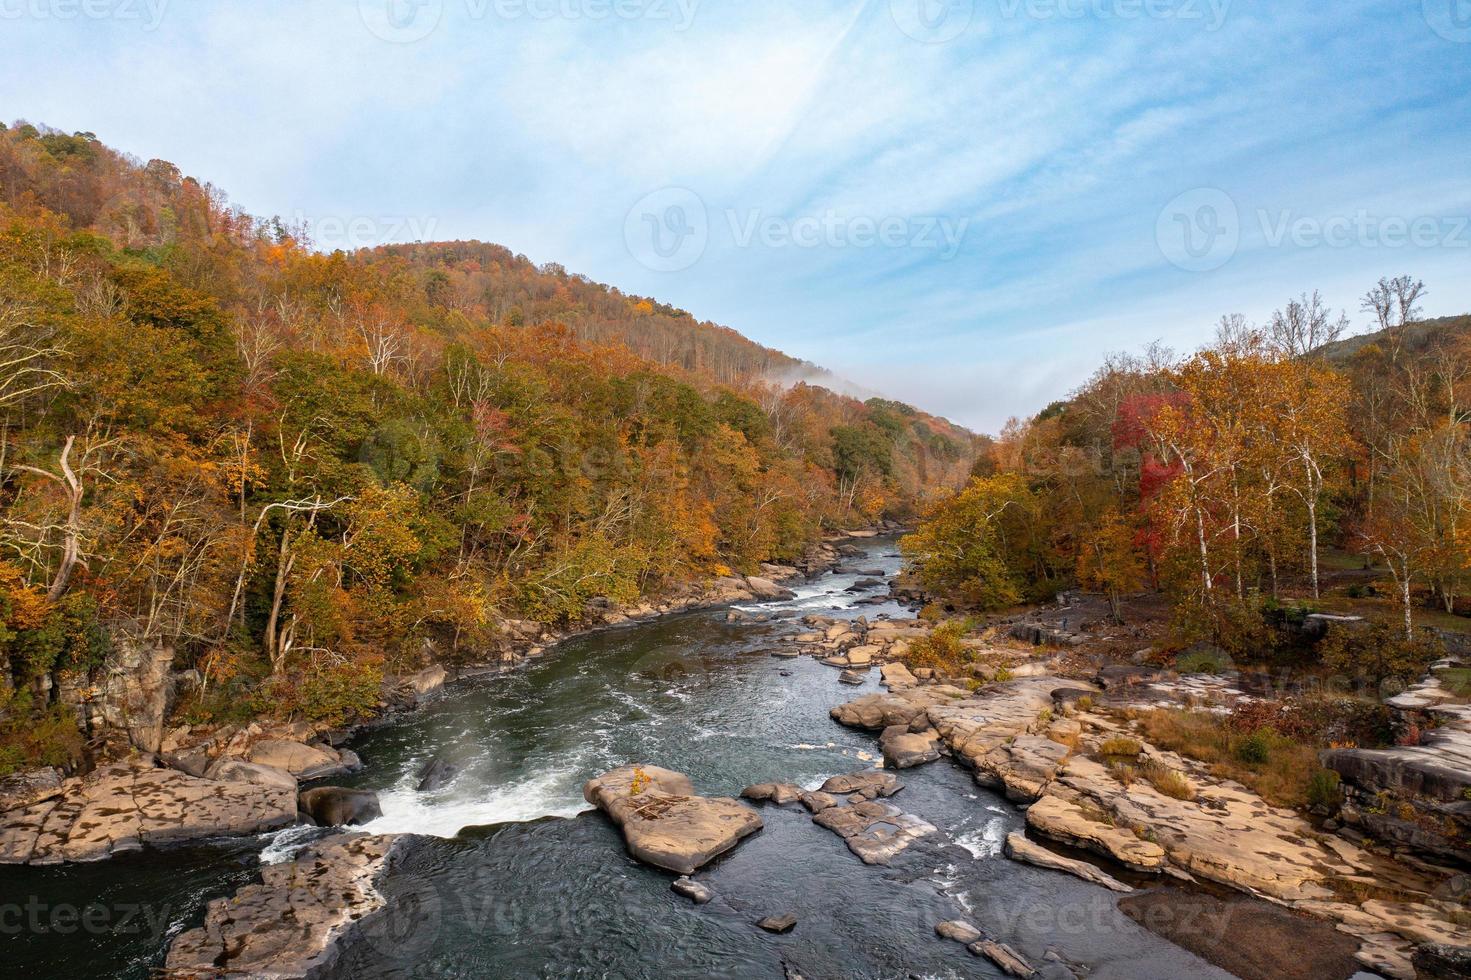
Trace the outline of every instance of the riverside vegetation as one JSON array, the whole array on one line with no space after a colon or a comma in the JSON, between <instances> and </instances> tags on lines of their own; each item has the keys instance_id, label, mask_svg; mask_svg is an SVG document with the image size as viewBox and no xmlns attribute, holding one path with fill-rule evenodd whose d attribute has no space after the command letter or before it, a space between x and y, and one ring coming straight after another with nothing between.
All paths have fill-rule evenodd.
<instances>
[{"instance_id":1,"label":"riverside vegetation","mask_svg":"<svg viewBox=\"0 0 1471 980\"><path fill-rule=\"evenodd\" d=\"M827 529L908 514L932 488L963 479L974 457L972 434L897 402L856 400L799 380L823 372L672 308L476 241L321 253L303 231L231 208L221 192L159 159L141 163L79 134L20 123L0 130L0 539L0 775L34 764L74 769L127 750L123 675L159 651L177 719L199 726L271 719L328 728L373 715L384 699L385 681L430 664L495 660L499 645L527 622L563 628L590 609L632 605L677 587L797 558Z\"/></svg>"}]
</instances>

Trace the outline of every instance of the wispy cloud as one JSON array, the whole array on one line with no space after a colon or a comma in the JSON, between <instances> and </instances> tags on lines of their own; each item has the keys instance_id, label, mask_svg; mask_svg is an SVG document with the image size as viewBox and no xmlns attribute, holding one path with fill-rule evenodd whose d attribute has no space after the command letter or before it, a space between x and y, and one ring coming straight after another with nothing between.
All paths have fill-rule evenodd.
<instances>
[{"instance_id":1,"label":"wispy cloud","mask_svg":"<svg viewBox=\"0 0 1471 980\"><path fill-rule=\"evenodd\" d=\"M1376 0L1318 8L1248 0L1192 5L1222 19L1103 15L1134 6L1073 5L1084 17L1044 16L1054 5L978 0L964 32L943 43L923 43L900 28L905 0L662 0L617 17L590 15L611 6L431 0L424 36L393 44L365 26L364 10L382 17L390 0L189 4L163 3L157 24L30 15L6 22L0 41L0 100L6 114L96 133L139 155L168 157L259 213L420 217L441 237L479 237L672 302L844 374L857 383L986 428L1036 410L1080 381L1104 352L1161 337L1185 349L1206 338L1220 313L1239 311L1260 319L1292 293L1317 287L1352 313L1359 292L1377 276L1410 270L1430 282L1432 313L1471 309L1471 250L1449 242L1391 247L1358 237L1341 246L1272 238L1282 219L1322 223L1366 210L1376 220L1471 215L1465 164L1471 145L1471 47L1436 32L1418 4ZM645 267L625 244L625 219L634 201L670 185L690 189L709 214L709 239L698 261L673 273ZM1182 270L1158 240L1162 208L1195 187L1222 190L1237 210L1239 239L1225 263L1204 273ZM926 219L958 232L953 250L919 242ZM788 232L737 240L731 215ZM889 244L857 244L869 222L903 229ZM790 233L804 222L836 226L807 245Z\"/></svg>"}]
</instances>

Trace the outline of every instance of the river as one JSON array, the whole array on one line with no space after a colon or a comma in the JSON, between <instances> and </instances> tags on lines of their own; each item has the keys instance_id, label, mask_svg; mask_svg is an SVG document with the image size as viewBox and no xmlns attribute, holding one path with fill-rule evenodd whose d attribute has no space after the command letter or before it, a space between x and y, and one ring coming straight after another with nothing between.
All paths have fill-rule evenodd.
<instances>
[{"instance_id":1,"label":"river","mask_svg":"<svg viewBox=\"0 0 1471 980\"><path fill-rule=\"evenodd\" d=\"M892 541L872 540L840 570L800 586L796 599L745 607L746 618L729 623L724 609L692 613L581 636L518 671L463 682L412 715L362 734L353 744L367 768L342 784L379 789L385 815L364 830L419 834L386 884L390 908L342 958L338 977L555 977L684 978L801 976L819 978L990 977L1002 975L957 944L934 937L935 922L965 916L1041 965L1049 951L1101 980L1228 978L1227 974L1135 925L1115 909L1115 894L1067 876L1013 863L1000 854L1005 835L1024 826L1021 812L947 760L900 774L906 788L891 801L941 829L882 867L867 867L801 809L763 807L765 829L697 875L719 898L699 907L670 891L671 876L631 860L617 831L581 799L584 780L635 760L685 772L704 795L736 795L748 784L779 779L813 787L829 776L874 766L876 737L832 723L829 708L877 688L877 670L863 688L838 684L838 671L806 657L790 661L769 656L807 613L846 617L903 614L896 605L854 605L888 586L852 590L862 571L899 568ZM46 978L144 977L161 963L170 937L201 922L205 902L252 880L260 861L282 861L323 831L299 828L253 839L150 852L92 865L0 869L0 940L6 976ZM438 791L417 792L419 771L438 755L453 763L458 774ZM762 916L791 912L800 922L788 935L770 935L752 925Z\"/></svg>"}]
</instances>

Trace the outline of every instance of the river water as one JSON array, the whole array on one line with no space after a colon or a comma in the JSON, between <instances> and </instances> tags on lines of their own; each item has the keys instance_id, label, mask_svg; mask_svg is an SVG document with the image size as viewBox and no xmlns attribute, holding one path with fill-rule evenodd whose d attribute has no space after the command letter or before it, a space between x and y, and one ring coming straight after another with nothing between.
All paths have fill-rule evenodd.
<instances>
[{"instance_id":1,"label":"river water","mask_svg":"<svg viewBox=\"0 0 1471 980\"><path fill-rule=\"evenodd\" d=\"M704 795L736 795L749 783L778 780L814 787L828 777L874 766L876 738L830 721L831 706L877 688L877 670L862 689L838 684L838 671L810 659L771 658L805 613L852 617L902 614L894 605L854 605L887 586L851 591L861 571L898 569L892 541L874 540L840 570L799 587L797 599L746 607L747 618L729 623L723 610L687 614L580 637L519 671L462 683L410 717L363 734L353 745L367 767L346 784L379 789L385 815L365 830L419 834L386 884L390 908L338 962L338 977L592 977L647 978L782 977L788 970L809 978L994 977L1000 972L932 931L938 921L966 916L1040 966L1050 953L1102 980L1171 980L1230 976L1139 927L1116 911L1113 893L1057 873L1015 864L1000 854L1005 836L1023 827L1022 813L947 760L903 773L904 790L890 801L941 829L882 867L867 867L801 809L763 807L764 829L697 875L719 897L698 907L670 891L672 876L631 860L617 831L581 799L586 779L634 761L686 772ZM325 831L294 829L250 840L158 851L80 867L0 869L0 975L55 978L142 977L158 966L171 936L200 922L205 902L252 881L260 861L281 861ZM455 778L433 793L416 790L422 768L438 756L455 768ZM770 936L752 923L785 912L800 919L791 934Z\"/></svg>"}]
</instances>

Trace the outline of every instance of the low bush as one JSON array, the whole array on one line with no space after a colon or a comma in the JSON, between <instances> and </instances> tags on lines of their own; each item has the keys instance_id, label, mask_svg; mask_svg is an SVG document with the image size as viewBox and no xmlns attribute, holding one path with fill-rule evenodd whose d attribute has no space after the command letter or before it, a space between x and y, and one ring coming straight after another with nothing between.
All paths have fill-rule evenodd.
<instances>
[{"instance_id":1,"label":"low bush","mask_svg":"<svg viewBox=\"0 0 1471 980\"><path fill-rule=\"evenodd\" d=\"M1238 740L1235 749L1236 758L1247 765L1265 765L1269 760L1273 746L1280 736L1274 731L1268 728L1259 728Z\"/></svg>"}]
</instances>

